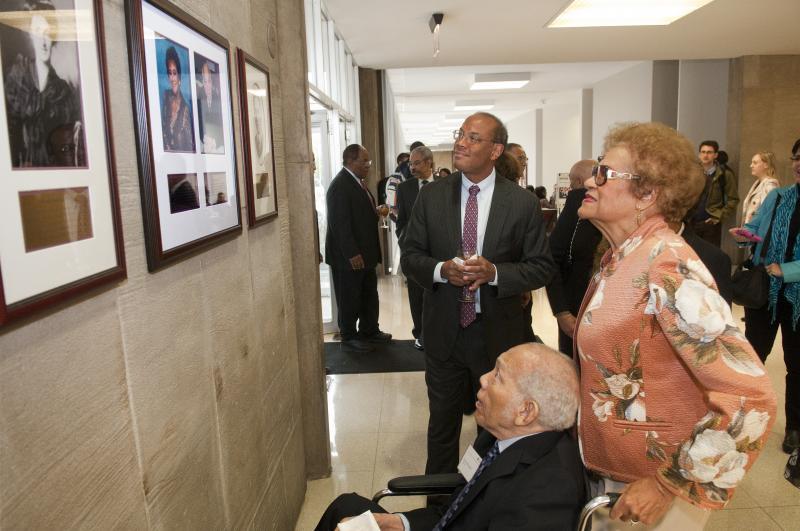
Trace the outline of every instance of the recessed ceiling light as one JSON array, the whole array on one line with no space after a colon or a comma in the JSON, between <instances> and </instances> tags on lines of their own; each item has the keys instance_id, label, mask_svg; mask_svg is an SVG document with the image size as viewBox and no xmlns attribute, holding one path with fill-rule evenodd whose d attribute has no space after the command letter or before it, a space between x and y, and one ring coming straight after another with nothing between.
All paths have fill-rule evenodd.
<instances>
[{"instance_id":1,"label":"recessed ceiling light","mask_svg":"<svg viewBox=\"0 0 800 531\"><path fill-rule=\"evenodd\" d=\"M526 85L530 82L530 73L524 72L520 73L501 73L475 74L474 81L469 90L487 90L510 89L520 88Z\"/></svg>"},{"instance_id":2,"label":"recessed ceiling light","mask_svg":"<svg viewBox=\"0 0 800 531\"><path fill-rule=\"evenodd\" d=\"M585 27L632 26L667 25L708 4L714 0L573 0L570 4L548 23L545 27L552 28Z\"/></svg>"},{"instance_id":3,"label":"recessed ceiling light","mask_svg":"<svg viewBox=\"0 0 800 531\"><path fill-rule=\"evenodd\" d=\"M494 100L464 100L462 101L456 101L454 106L454 110L474 111L483 110L491 110L494 106Z\"/></svg>"}]
</instances>

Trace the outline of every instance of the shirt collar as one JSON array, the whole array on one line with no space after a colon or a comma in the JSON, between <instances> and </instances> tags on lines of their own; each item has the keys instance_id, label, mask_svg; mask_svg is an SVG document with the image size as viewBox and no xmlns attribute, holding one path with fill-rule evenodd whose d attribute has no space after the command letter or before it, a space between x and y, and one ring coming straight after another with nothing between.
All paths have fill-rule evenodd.
<instances>
[{"instance_id":1,"label":"shirt collar","mask_svg":"<svg viewBox=\"0 0 800 531\"><path fill-rule=\"evenodd\" d=\"M708 176L713 176L717 170L717 164L714 164L710 169L705 171L705 174Z\"/></svg>"},{"instance_id":2,"label":"shirt collar","mask_svg":"<svg viewBox=\"0 0 800 531\"><path fill-rule=\"evenodd\" d=\"M480 192L485 192L492 189L494 187L496 178L496 174L494 169L492 169L491 173L484 179L476 185L480 188ZM462 188L466 191L468 191L470 187L476 184L469 180L466 176L462 174Z\"/></svg>"},{"instance_id":3,"label":"shirt collar","mask_svg":"<svg viewBox=\"0 0 800 531\"><path fill-rule=\"evenodd\" d=\"M540 433L536 433L534 434L527 434L507 439L503 440L498 440L497 442L500 454L501 453L518 441L524 438L535 436Z\"/></svg>"},{"instance_id":4,"label":"shirt collar","mask_svg":"<svg viewBox=\"0 0 800 531\"><path fill-rule=\"evenodd\" d=\"M354 174L349 168L343 166L343 170L344 169L354 178L360 183L361 181L361 179Z\"/></svg>"}]
</instances>

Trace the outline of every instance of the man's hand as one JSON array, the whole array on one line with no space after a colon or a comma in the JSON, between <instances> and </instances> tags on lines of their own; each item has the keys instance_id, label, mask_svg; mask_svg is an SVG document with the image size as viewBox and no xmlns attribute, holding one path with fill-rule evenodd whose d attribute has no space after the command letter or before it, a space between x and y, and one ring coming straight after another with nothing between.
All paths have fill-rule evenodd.
<instances>
[{"instance_id":1,"label":"man's hand","mask_svg":"<svg viewBox=\"0 0 800 531\"><path fill-rule=\"evenodd\" d=\"M720 220L712 217L708 218L705 221L706 224L716 225L720 223Z\"/></svg>"},{"instance_id":2,"label":"man's hand","mask_svg":"<svg viewBox=\"0 0 800 531\"><path fill-rule=\"evenodd\" d=\"M480 285L493 281L496 275L496 267L482 256L476 256L465 261L463 266L464 274L463 278L464 282L469 284L469 290L474 291L479 289Z\"/></svg>"},{"instance_id":3,"label":"man's hand","mask_svg":"<svg viewBox=\"0 0 800 531\"><path fill-rule=\"evenodd\" d=\"M636 481L628 485L623 491L619 499L614 505L610 513L610 518L624 521L639 522L648 525L658 522L670 507L674 499L674 495L659 485L655 477L648 477Z\"/></svg>"},{"instance_id":4,"label":"man's hand","mask_svg":"<svg viewBox=\"0 0 800 531\"><path fill-rule=\"evenodd\" d=\"M356 271L361 270L365 268L365 264L362 256L363 255L359 254L355 256L350 258L349 257L349 261L353 270Z\"/></svg>"},{"instance_id":5,"label":"man's hand","mask_svg":"<svg viewBox=\"0 0 800 531\"><path fill-rule=\"evenodd\" d=\"M381 530L382 531L404 531L404 527L401 519L398 515L389 513L372 513L372 514ZM352 518L350 517L341 519L340 523L346 522ZM340 529L337 526L337 531Z\"/></svg>"},{"instance_id":6,"label":"man's hand","mask_svg":"<svg viewBox=\"0 0 800 531\"><path fill-rule=\"evenodd\" d=\"M382 531L404 531L404 527L401 518L397 514L385 513L372 513Z\"/></svg>"},{"instance_id":7,"label":"man's hand","mask_svg":"<svg viewBox=\"0 0 800 531\"><path fill-rule=\"evenodd\" d=\"M464 281L464 270L463 266L451 260L444 262L440 271L442 277L446 279L449 283L459 287L465 286L468 282Z\"/></svg>"},{"instance_id":8,"label":"man's hand","mask_svg":"<svg viewBox=\"0 0 800 531\"><path fill-rule=\"evenodd\" d=\"M521 298L521 303L523 308L527 307L527 306L530 302L532 298L532 296L531 292L527 291L522 293Z\"/></svg>"},{"instance_id":9,"label":"man's hand","mask_svg":"<svg viewBox=\"0 0 800 531\"><path fill-rule=\"evenodd\" d=\"M574 332L576 324L576 316L567 311L559 313L555 316L557 320L558 325L562 332L571 338L574 336Z\"/></svg>"}]
</instances>

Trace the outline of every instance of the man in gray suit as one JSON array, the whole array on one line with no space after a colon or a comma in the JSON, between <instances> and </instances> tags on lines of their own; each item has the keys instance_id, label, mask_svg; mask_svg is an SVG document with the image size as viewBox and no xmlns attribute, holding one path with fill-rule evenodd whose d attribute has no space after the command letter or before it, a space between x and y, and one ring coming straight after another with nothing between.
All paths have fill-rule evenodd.
<instances>
[{"instance_id":1,"label":"man in gray suit","mask_svg":"<svg viewBox=\"0 0 800 531\"><path fill-rule=\"evenodd\" d=\"M426 375L429 402L428 449L427 473L443 473L456 471L463 406L469 392L473 398L479 387L479 376L493 367L499 354L526 340L526 318L520 294L545 286L553 275L554 263L549 252L540 208L535 196L495 173L494 162L502 153L508 137L507 130L498 118L488 113L476 113L467 118L460 129L454 132L454 164L459 171L427 186L420 191L403 239L402 269L409 278L424 288L423 327L425 331Z\"/></svg>"}]
</instances>

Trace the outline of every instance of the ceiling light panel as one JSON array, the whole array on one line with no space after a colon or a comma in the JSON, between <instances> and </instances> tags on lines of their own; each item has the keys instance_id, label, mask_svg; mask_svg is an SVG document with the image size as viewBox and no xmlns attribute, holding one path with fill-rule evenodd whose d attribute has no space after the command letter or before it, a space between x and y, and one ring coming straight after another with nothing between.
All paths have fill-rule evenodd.
<instances>
[{"instance_id":1,"label":"ceiling light panel","mask_svg":"<svg viewBox=\"0 0 800 531\"><path fill-rule=\"evenodd\" d=\"M522 88L530 82L530 73L523 72L521 73L499 73L475 74L474 81L469 90L489 90L512 89Z\"/></svg>"},{"instance_id":2,"label":"ceiling light panel","mask_svg":"<svg viewBox=\"0 0 800 531\"><path fill-rule=\"evenodd\" d=\"M456 101L454 106L454 110L473 111L485 110L489 110L493 108L495 102L492 100L464 100L460 101Z\"/></svg>"},{"instance_id":3,"label":"ceiling light panel","mask_svg":"<svg viewBox=\"0 0 800 531\"><path fill-rule=\"evenodd\" d=\"M633 26L667 25L710 3L715 0L574 0L545 26L549 28L587 27Z\"/></svg>"}]
</instances>

